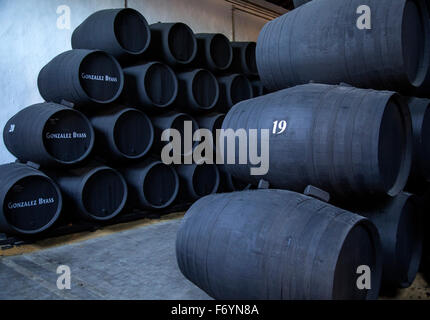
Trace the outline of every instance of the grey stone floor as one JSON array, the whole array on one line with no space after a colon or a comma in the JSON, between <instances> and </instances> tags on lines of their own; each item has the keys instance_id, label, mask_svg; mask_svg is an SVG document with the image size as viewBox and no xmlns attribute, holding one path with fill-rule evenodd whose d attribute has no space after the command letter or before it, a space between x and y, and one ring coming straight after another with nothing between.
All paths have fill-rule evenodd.
<instances>
[{"instance_id":1,"label":"grey stone floor","mask_svg":"<svg viewBox=\"0 0 430 320\"><path fill-rule=\"evenodd\" d=\"M177 266L175 252L175 242L176 232L180 223L180 219L176 219L120 232L113 234L76 243L61 246L18 256L0 258L0 299L184 299L211 299L208 295L183 277ZM59 276L56 272L58 265L66 265L70 267L71 273L71 290L59 290L56 283Z\"/></svg>"}]
</instances>

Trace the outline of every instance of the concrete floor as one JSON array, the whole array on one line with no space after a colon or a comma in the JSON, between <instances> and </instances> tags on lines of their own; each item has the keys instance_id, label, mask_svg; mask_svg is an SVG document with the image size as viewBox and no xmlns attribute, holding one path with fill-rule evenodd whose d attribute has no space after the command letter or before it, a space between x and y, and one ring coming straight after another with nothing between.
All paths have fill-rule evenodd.
<instances>
[{"instance_id":1,"label":"concrete floor","mask_svg":"<svg viewBox=\"0 0 430 320\"><path fill-rule=\"evenodd\" d=\"M183 277L177 266L175 254L175 236L181 220L176 219L155 224L147 225L96 238L15 256L0 257L0 299L182 299L210 299L209 296ZM56 283L59 275L55 273L59 265L68 265L71 270L71 290L59 290Z\"/></svg>"},{"instance_id":2,"label":"concrete floor","mask_svg":"<svg viewBox=\"0 0 430 320\"><path fill-rule=\"evenodd\" d=\"M160 220L151 220L147 219L110 226L97 231L69 235L40 241L34 244L15 247L5 250L0 250L0 299L161 299L196 300L211 299L208 295L183 277L177 266L175 252L175 237L184 213L176 213L164 217ZM400 290L392 297L381 297L381 299L430 299L430 286L419 273L411 288ZM58 275L56 271L59 265L68 265L71 270L71 290L58 290L57 285Z\"/></svg>"}]
</instances>

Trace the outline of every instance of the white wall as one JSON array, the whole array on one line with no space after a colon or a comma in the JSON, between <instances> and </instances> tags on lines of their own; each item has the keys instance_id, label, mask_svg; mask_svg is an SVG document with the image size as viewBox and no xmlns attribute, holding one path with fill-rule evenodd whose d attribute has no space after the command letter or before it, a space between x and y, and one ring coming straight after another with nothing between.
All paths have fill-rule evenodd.
<instances>
[{"instance_id":1,"label":"white wall","mask_svg":"<svg viewBox=\"0 0 430 320\"><path fill-rule=\"evenodd\" d=\"M259 31L267 20L255 17L250 14L241 11L233 10L232 4L223 0L77 0L0 0L0 133L9 118L22 108L43 101L39 94L37 87L37 76L39 71L48 61L61 52L71 49L70 40L73 29L92 13L100 9L124 7L126 1L127 6L139 10L147 19L149 23L176 21L184 22L190 25L194 32L222 32L232 40L234 32L235 40L257 40ZM57 20L63 12L57 14L57 7L64 5L70 7L71 29L58 29ZM0 139L0 163L13 161L14 157L8 152L3 143L3 139Z\"/></svg>"}]
</instances>

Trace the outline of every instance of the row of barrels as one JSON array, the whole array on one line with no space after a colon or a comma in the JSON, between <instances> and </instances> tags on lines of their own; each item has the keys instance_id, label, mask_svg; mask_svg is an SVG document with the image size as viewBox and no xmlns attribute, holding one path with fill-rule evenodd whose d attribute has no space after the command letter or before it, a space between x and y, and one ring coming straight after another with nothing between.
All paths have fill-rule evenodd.
<instances>
[{"instance_id":1,"label":"row of barrels","mask_svg":"<svg viewBox=\"0 0 430 320\"><path fill-rule=\"evenodd\" d=\"M225 74L215 77L212 72L202 68L190 69L175 72L172 68L161 62L153 61L122 68L116 60L105 52L98 50L75 49L60 54L43 67L38 76L38 85L39 91L44 100L50 102L60 103L64 100L70 102L84 110L92 110L99 104L107 104L115 102L155 113L173 109L194 113L206 113L212 111L226 112L235 104L240 101L261 95L264 89L259 81L243 74Z\"/></svg>"},{"instance_id":2,"label":"row of barrels","mask_svg":"<svg viewBox=\"0 0 430 320\"><path fill-rule=\"evenodd\" d=\"M97 222L112 220L127 209L154 210L164 209L176 202L186 203L216 192L229 192L245 186L235 182L224 168L214 165L188 165L168 166L155 159L148 158L138 163L121 167L112 168L97 162L93 162L84 167L66 170L57 170L40 168L30 162L26 164L18 162L0 165L0 179L2 183L0 190L0 201L2 209L0 213L0 232L25 236L31 236L40 234L49 229L55 222L68 222L78 220ZM64 219L58 220L61 215Z\"/></svg>"},{"instance_id":3,"label":"row of barrels","mask_svg":"<svg viewBox=\"0 0 430 320\"><path fill-rule=\"evenodd\" d=\"M407 95L430 97L428 90L430 86L430 8L427 0L347 0L343 1L333 0L302 1L297 0L297 8L271 21L264 26L257 41L256 58L260 78L266 88L272 91L307 83L311 81L328 84L337 84L344 82L356 87L395 91Z\"/></svg>"},{"instance_id":4,"label":"row of barrels","mask_svg":"<svg viewBox=\"0 0 430 320\"><path fill-rule=\"evenodd\" d=\"M207 196L197 201L187 212L177 235L176 250L179 268L186 277L214 298L221 299L376 299L381 289L385 291L411 286L419 269L423 248L424 226L424 208L428 208L428 197L423 193L429 181L430 145L427 134L430 127L430 100L421 98L408 98L394 92L355 88L345 84L333 85L311 83L285 89L239 103L227 113L222 125L222 129L269 131L269 141L258 136L257 145L269 144L267 173L262 176L251 175L249 170L257 165L250 162L240 162L237 145L235 155L235 164L228 164L224 167L233 176L253 185L261 184L261 178L273 189L247 191ZM364 275L367 269L372 277L367 287ZM284 131L275 130L281 121L285 121Z\"/></svg>"},{"instance_id":5,"label":"row of barrels","mask_svg":"<svg viewBox=\"0 0 430 320\"><path fill-rule=\"evenodd\" d=\"M326 191L335 197L352 198L384 195L395 196L405 189L412 191L419 189L430 181L430 143L429 139L430 121L430 100L421 98L407 98L390 91L378 91L370 89L360 89L345 85L306 84L282 90L239 103L226 115L222 128L226 130L253 129L270 131L268 173L262 177L249 175L250 169L256 165L249 162L243 165L239 161L238 145L236 148L236 164L229 164L228 169L233 175L256 185L259 179L263 178L276 188L301 192L308 185L313 185ZM280 134L272 131L275 121L286 121L286 130ZM257 143L263 142L261 135Z\"/></svg>"},{"instance_id":6,"label":"row of barrels","mask_svg":"<svg viewBox=\"0 0 430 320\"><path fill-rule=\"evenodd\" d=\"M137 109L114 105L88 117L76 109L54 103L41 103L24 108L11 118L6 124L3 131L3 137L6 148L18 159L25 162L30 161L45 167L75 167L81 165L93 157L103 158L106 162L114 164L139 161L151 154L159 159L162 149L168 142L161 139L163 132L169 129L176 129L181 135L181 156L185 153L187 137L184 132L187 121L191 123L192 129L190 133L192 138L197 129L207 129L216 137L216 130L220 129L225 115L221 113L212 113L193 117L188 114L179 112L171 112L150 116Z\"/></svg>"},{"instance_id":7,"label":"row of barrels","mask_svg":"<svg viewBox=\"0 0 430 320\"><path fill-rule=\"evenodd\" d=\"M225 35L218 33L201 33L195 34L190 27L183 23L156 23L149 26L144 16L135 10L130 8L121 9L108 9L95 12L82 22L73 32L71 42L73 49L91 49L102 50L115 58L123 65L128 65L141 61L160 60L173 67L185 67L204 68L216 73L240 73L254 76L258 74L255 57L255 42L230 42Z\"/></svg>"},{"instance_id":8,"label":"row of barrels","mask_svg":"<svg viewBox=\"0 0 430 320\"><path fill-rule=\"evenodd\" d=\"M253 129L269 132L269 138L258 137L256 145L268 144L267 173L262 176L250 175L254 163L241 161L236 145L235 162L225 167L230 174L248 183L269 186L275 189L246 191L204 197L196 202L187 212L177 235L176 252L179 267L185 277L216 299L376 299L381 291L409 287L414 280L419 268L423 249L424 223L428 222L430 145L429 138L429 92L429 8L424 0L296 0L296 9L266 24L261 31L257 44L256 59L260 77L265 87L274 93L237 103L226 115L222 128L249 132Z\"/></svg>"},{"instance_id":9,"label":"row of barrels","mask_svg":"<svg viewBox=\"0 0 430 320\"><path fill-rule=\"evenodd\" d=\"M193 113L215 111L225 112L238 102L262 94L264 89L258 77L255 54L256 46L255 42L231 42L223 34L195 34L185 23L157 23L149 26L143 16L134 9L110 9L98 11L91 15L76 28L72 36L72 50L60 54L43 67L38 76L38 86L40 94L46 101L59 103L65 100L85 109L93 109L99 104L106 104L116 101L131 107L137 107L150 112L162 112L172 108Z\"/></svg>"},{"instance_id":10,"label":"row of barrels","mask_svg":"<svg viewBox=\"0 0 430 320\"><path fill-rule=\"evenodd\" d=\"M187 278L216 299L262 299L289 300L318 299L322 300L341 299L377 299L381 288L386 291L410 286L414 280L420 265L423 234L419 199L406 192L368 206L347 204L346 210L305 195L291 191L274 189L270 190L255 190L212 195L200 199L188 210L177 234L176 251L179 268ZM367 282L361 278L363 272L367 272Z\"/></svg>"}]
</instances>

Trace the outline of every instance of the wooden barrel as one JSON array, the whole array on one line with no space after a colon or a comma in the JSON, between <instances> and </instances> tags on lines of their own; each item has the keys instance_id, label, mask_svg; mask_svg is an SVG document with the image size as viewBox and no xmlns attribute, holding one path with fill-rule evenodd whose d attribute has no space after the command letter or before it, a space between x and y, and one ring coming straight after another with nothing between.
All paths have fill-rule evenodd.
<instances>
[{"instance_id":1,"label":"wooden barrel","mask_svg":"<svg viewBox=\"0 0 430 320\"><path fill-rule=\"evenodd\" d=\"M119 169L123 174L128 184L130 193L130 205L136 207L147 209L162 209L167 207L173 203L178 195L179 187L179 179L177 174L173 167L168 166L157 160L149 158L140 163L126 166Z\"/></svg>"},{"instance_id":2,"label":"wooden barrel","mask_svg":"<svg viewBox=\"0 0 430 320\"><path fill-rule=\"evenodd\" d=\"M180 191L179 195L182 200L194 200L216 192L219 188L220 178L217 166L213 164L182 164L175 167L180 179Z\"/></svg>"},{"instance_id":3,"label":"wooden barrel","mask_svg":"<svg viewBox=\"0 0 430 320\"><path fill-rule=\"evenodd\" d=\"M228 38L222 34L217 33L213 34L205 33L200 33L196 35L198 46L198 51L195 64L196 63L197 67L208 69L213 72L217 73L225 71L230 67L233 60L233 51L232 47Z\"/></svg>"},{"instance_id":4,"label":"wooden barrel","mask_svg":"<svg viewBox=\"0 0 430 320\"><path fill-rule=\"evenodd\" d=\"M162 135L164 131L170 129L174 129L178 131L181 137L181 156L188 155L192 152L192 147L199 143L191 141L192 145L185 147L189 144L185 140L190 141L185 130L185 126L186 122L191 122L191 134L193 137L195 132L199 129L198 125L195 119L189 115L184 113L170 112L164 114L156 116L152 116L151 120L154 126L155 132L154 151L159 153L168 142L166 141L162 141Z\"/></svg>"},{"instance_id":5,"label":"wooden barrel","mask_svg":"<svg viewBox=\"0 0 430 320\"><path fill-rule=\"evenodd\" d=\"M1 205L0 216L0 231L8 234L29 235L33 235L41 233L53 225L60 215L62 207L62 196L58 187L51 179L41 172L24 164L16 163L0 165L0 179L1 183L0 194Z\"/></svg>"},{"instance_id":6,"label":"wooden barrel","mask_svg":"<svg viewBox=\"0 0 430 320\"><path fill-rule=\"evenodd\" d=\"M184 276L214 298L223 300L310 299L377 299L379 290L382 265L380 241L376 228L368 219L304 195L282 190L255 190L211 195L198 200L186 213L177 235L176 244L177 263ZM361 272L356 271L362 265L370 267L371 277L371 289L358 289L357 284Z\"/></svg>"},{"instance_id":7,"label":"wooden barrel","mask_svg":"<svg viewBox=\"0 0 430 320\"><path fill-rule=\"evenodd\" d=\"M72 35L72 49L98 49L106 52L120 60L125 60L131 57L143 54L148 48L151 41L151 32L145 18L136 10L129 8L121 9L108 9L98 11L92 14L79 25L74 31Z\"/></svg>"},{"instance_id":8,"label":"wooden barrel","mask_svg":"<svg viewBox=\"0 0 430 320\"><path fill-rule=\"evenodd\" d=\"M98 113L90 118L96 134L96 141L95 150L106 159L115 161L136 160L141 158L148 154L152 146L154 139L154 129L152 124L147 115L139 110L131 108L125 108L117 107Z\"/></svg>"},{"instance_id":9,"label":"wooden barrel","mask_svg":"<svg viewBox=\"0 0 430 320\"><path fill-rule=\"evenodd\" d=\"M86 159L92 150L94 142L94 132L90 122L83 114L76 110L54 103L42 103L30 106L20 111L7 122L3 131L3 138L7 149L16 157L24 162L31 161L39 164L43 166L56 166L75 165Z\"/></svg>"},{"instance_id":10,"label":"wooden barrel","mask_svg":"<svg viewBox=\"0 0 430 320\"><path fill-rule=\"evenodd\" d=\"M337 84L344 82L356 87L408 92L412 88L418 88L424 82L430 63L430 37L429 14L422 1L410 0L393 1L389 0L326 0L322 1L312 1L271 21L264 26L259 36L256 55L259 74L265 87L272 91L310 82ZM370 30L361 28L362 18L366 11L361 11L362 6L370 7Z\"/></svg>"},{"instance_id":11,"label":"wooden barrel","mask_svg":"<svg viewBox=\"0 0 430 320\"><path fill-rule=\"evenodd\" d=\"M233 49L233 60L230 69L231 73L239 73L249 75L257 75L258 73L256 61L256 42L230 42Z\"/></svg>"},{"instance_id":12,"label":"wooden barrel","mask_svg":"<svg viewBox=\"0 0 430 320\"><path fill-rule=\"evenodd\" d=\"M253 98L253 89L251 83L245 75L237 74L232 75L218 77L218 81L220 86L220 97L217 108L219 112L227 112L233 106L241 101Z\"/></svg>"},{"instance_id":13,"label":"wooden barrel","mask_svg":"<svg viewBox=\"0 0 430 320\"><path fill-rule=\"evenodd\" d=\"M383 289L388 290L399 288L408 288L413 282L419 269L422 251L423 236L422 213L420 207L419 199L417 197L407 193L401 193L394 198L390 197L382 199L377 199L367 202L354 203L348 202L339 205L343 208L366 217L372 221L378 230L381 240L383 259L382 284Z\"/></svg>"},{"instance_id":14,"label":"wooden barrel","mask_svg":"<svg viewBox=\"0 0 430 320\"><path fill-rule=\"evenodd\" d=\"M126 181L119 172L107 166L91 164L85 167L66 171L60 171L44 170L59 186L68 204L68 213L89 221L107 221L112 219L122 212L127 202L128 191Z\"/></svg>"},{"instance_id":15,"label":"wooden barrel","mask_svg":"<svg viewBox=\"0 0 430 320\"><path fill-rule=\"evenodd\" d=\"M176 22L178 23L157 23L150 25L152 38L150 57L158 61L161 58L165 63L171 66L176 66L176 67L188 65L194 61L197 53L197 40L192 30L184 23Z\"/></svg>"},{"instance_id":16,"label":"wooden barrel","mask_svg":"<svg viewBox=\"0 0 430 320\"><path fill-rule=\"evenodd\" d=\"M219 85L214 75L209 71L202 69L195 69L195 70L176 74L179 82L179 90L177 99L175 105L182 110L194 113L199 113L211 111L217 105L219 98Z\"/></svg>"},{"instance_id":17,"label":"wooden barrel","mask_svg":"<svg viewBox=\"0 0 430 320\"><path fill-rule=\"evenodd\" d=\"M430 181L430 99L409 98L408 103L412 118L413 140L413 158L411 170L407 186L407 189L415 192L424 190Z\"/></svg>"},{"instance_id":18,"label":"wooden barrel","mask_svg":"<svg viewBox=\"0 0 430 320\"><path fill-rule=\"evenodd\" d=\"M239 144L235 144L235 164L229 164L227 168L231 174L247 182L257 184L260 179L268 181L272 187L302 192L309 184L324 190L336 197L360 197L378 194L387 194L394 196L402 191L407 181L411 165L412 151L412 134L410 113L404 100L394 92L357 89L352 87L317 84L308 84L283 90L239 103L227 114L223 123L223 129L243 129L248 133L250 129L257 129L257 145L268 144L270 159L267 159L267 175L251 175L251 168L255 167L248 158L247 164L239 164ZM263 129L267 133L268 141L262 141Z\"/></svg>"},{"instance_id":19,"label":"wooden barrel","mask_svg":"<svg viewBox=\"0 0 430 320\"><path fill-rule=\"evenodd\" d=\"M126 104L132 107L138 107L150 111L162 111L169 107L176 100L178 92L178 82L175 74L171 68L163 63L155 62L150 62L145 64L129 67L124 69L125 79L125 85L121 100Z\"/></svg>"},{"instance_id":20,"label":"wooden barrel","mask_svg":"<svg viewBox=\"0 0 430 320\"><path fill-rule=\"evenodd\" d=\"M102 51L95 50L75 49L63 53L57 56L41 69L37 81L40 94L46 101L60 103L64 100L74 103L76 105L83 105L87 107L95 103L105 104L115 101L120 95L122 91L124 83L124 76L121 67L115 58Z\"/></svg>"}]
</instances>

